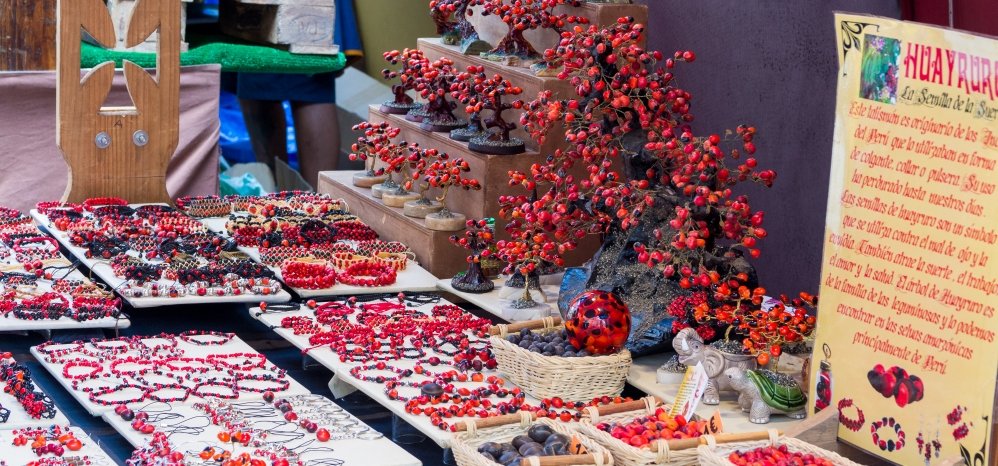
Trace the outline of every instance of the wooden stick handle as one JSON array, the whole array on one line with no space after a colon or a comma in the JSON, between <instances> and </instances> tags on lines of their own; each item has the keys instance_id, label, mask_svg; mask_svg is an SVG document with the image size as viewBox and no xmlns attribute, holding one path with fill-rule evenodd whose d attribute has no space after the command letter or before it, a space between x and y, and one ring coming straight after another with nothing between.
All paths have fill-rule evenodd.
<instances>
[{"instance_id":1,"label":"wooden stick handle","mask_svg":"<svg viewBox=\"0 0 998 466\"><path fill-rule=\"evenodd\" d=\"M529 329L531 330L544 328L544 319L539 319L537 320L526 321L514 323L507 325L507 329L510 334L518 332L522 329ZM490 327L489 333L492 335L498 335L500 332L499 327L494 325L495 326ZM556 326L561 324L561 318L557 316L550 317Z\"/></svg>"},{"instance_id":2,"label":"wooden stick handle","mask_svg":"<svg viewBox=\"0 0 998 466\"><path fill-rule=\"evenodd\" d=\"M675 451L686 450L696 448L700 445L707 442L702 441L700 437L691 438L668 440L669 451ZM651 445L651 450L657 453L659 444L656 442Z\"/></svg>"},{"instance_id":3,"label":"wooden stick handle","mask_svg":"<svg viewBox=\"0 0 998 466\"><path fill-rule=\"evenodd\" d=\"M636 400L622 403L602 405L597 408L598 413L603 416L638 410L645 410L646 405L643 399ZM660 400L656 397L656 404L660 404Z\"/></svg>"},{"instance_id":4,"label":"wooden stick handle","mask_svg":"<svg viewBox=\"0 0 998 466\"><path fill-rule=\"evenodd\" d=\"M476 427L480 429L517 423L521 422L521 413L517 413L474 420ZM460 422L455 425L455 429L458 431L466 431L467 427L466 423ZM536 417L533 413L529 413L532 421L536 419Z\"/></svg>"},{"instance_id":5,"label":"wooden stick handle","mask_svg":"<svg viewBox=\"0 0 998 466\"><path fill-rule=\"evenodd\" d=\"M591 454L575 455L545 456L537 457L541 466L564 466L597 464L596 452ZM531 462L527 457L520 460L520 466L531 466ZM608 461L604 456L604 463Z\"/></svg>"},{"instance_id":6,"label":"wooden stick handle","mask_svg":"<svg viewBox=\"0 0 998 466\"><path fill-rule=\"evenodd\" d=\"M769 435L768 431L732 433L727 434L723 433L714 435L715 441L719 444L750 441L769 440ZM700 445L708 444L703 436L694 438L671 440L668 441L670 451L676 451L694 448ZM654 442L651 446L652 451L658 452L658 444ZM780 436L782 432L777 431Z\"/></svg>"}]
</instances>

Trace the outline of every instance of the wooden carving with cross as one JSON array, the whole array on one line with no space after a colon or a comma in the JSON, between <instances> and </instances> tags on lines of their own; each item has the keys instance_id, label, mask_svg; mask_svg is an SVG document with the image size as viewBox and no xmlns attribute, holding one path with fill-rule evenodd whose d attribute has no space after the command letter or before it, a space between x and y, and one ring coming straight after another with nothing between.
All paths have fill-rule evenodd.
<instances>
[{"instance_id":1,"label":"wooden carving with cross","mask_svg":"<svg viewBox=\"0 0 998 466\"><path fill-rule=\"evenodd\" d=\"M116 196L135 202L169 202L165 181L167 166L178 144L179 132L179 68L181 33L180 16L181 1L176 0L138 0L127 28L126 44L130 47L140 44L155 31L160 30L155 78L134 63L124 61L124 75L133 107L103 107L110 90L115 70L113 62L102 63L81 79L80 58L82 29L103 45L111 48L116 42L115 27L102 0L60 0L58 5L57 100L57 142L70 168L70 178L63 201L79 202L89 197Z\"/></svg>"}]
</instances>

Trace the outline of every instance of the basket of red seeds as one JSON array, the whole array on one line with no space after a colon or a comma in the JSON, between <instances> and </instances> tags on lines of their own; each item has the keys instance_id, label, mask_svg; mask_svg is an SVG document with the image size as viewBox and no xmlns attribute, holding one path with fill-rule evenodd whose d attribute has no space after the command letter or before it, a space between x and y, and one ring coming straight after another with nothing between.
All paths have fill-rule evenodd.
<instances>
[{"instance_id":1,"label":"basket of red seeds","mask_svg":"<svg viewBox=\"0 0 998 466\"><path fill-rule=\"evenodd\" d=\"M769 439L761 441L748 441L723 444L703 445L698 448L699 464L710 466L740 466L757 465L822 466L861 466L856 463L833 452L828 451L795 438L783 437L775 430L769 430Z\"/></svg>"},{"instance_id":2,"label":"basket of red seeds","mask_svg":"<svg viewBox=\"0 0 998 466\"><path fill-rule=\"evenodd\" d=\"M616 460L616 464L625 466L678 465L682 466L698 464L697 447L700 443L700 438L707 429L708 421L698 419L687 420L681 416L674 416L669 413L669 407L662 404L654 397L647 397L634 402L600 407L599 409L587 408L576 429L608 449Z\"/></svg>"},{"instance_id":3,"label":"basket of red seeds","mask_svg":"<svg viewBox=\"0 0 998 466\"><path fill-rule=\"evenodd\" d=\"M457 425L458 430L450 443L457 466L517 466L582 465L613 466L614 460L610 453L595 441L568 428L566 424L543 418L537 418L526 410L514 414L468 421Z\"/></svg>"},{"instance_id":4,"label":"basket of red seeds","mask_svg":"<svg viewBox=\"0 0 998 466\"><path fill-rule=\"evenodd\" d=\"M533 397L542 399L558 397L568 401L579 401L588 400L605 395L616 396L622 392L632 360L630 352L625 349L617 353L605 355L594 355L583 349L575 348L569 341L559 318L548 318L492 327L490 340L499 370L509 380Z\"/></svg>"}]
</instances>

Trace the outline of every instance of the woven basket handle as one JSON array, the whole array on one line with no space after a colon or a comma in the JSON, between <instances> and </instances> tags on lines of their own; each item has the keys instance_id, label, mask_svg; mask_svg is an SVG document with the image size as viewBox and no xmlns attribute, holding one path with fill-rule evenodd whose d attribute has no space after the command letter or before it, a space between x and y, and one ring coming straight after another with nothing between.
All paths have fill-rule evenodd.
<instances>
[{"instance_id":1,"label":"woven basket handle","mask_svg":"<svg viewBox=\"0 0 998 466\"><path fill-rule=\"evenodd\" d=\"M537 329L552 328L561 324L561 318L556 316L554 317L548 317L541 319L520 322L509 324L501 324L490 327L489 333L492 335L499 335L504 336L501 330L505 327L506 334L519 332L522 329L528 329L533 330Z\"/></svg>"},{"instance_id":2,"label":"woven basket handle","mask_svg":"<svg viewBox=\"0 0 998 466\"><path fill-rule=\"evenodd\" d=\"M520 466L562 466L585 465L592 465L603 466L610 461L601 453L588 453L590 454L574 455L548 456L539 457L534 456L523 458L520 462Z\"/></svg>"},{"instance_id":3,"label":"woven basket handle","mask_svg":"<svg viewBox=\"0 0 998 466\"><path fill-rule=\"evenodd\" d=\"M615 414L639 410L644 410L649 414L654 413L655 409L660 402L655 396L649 396L641 399L622 403L604 405L597 407L587 407L584 412L594 424L599 422L600 417Z\"/></svg>"},{"instance_id":4,"label":"woven basket handle","mask_svg":"<svg viewBox=\"0 0 998 466\"><path fill-rule=\"evenodd\" d=\"M700 445L705 445L714 446L720 444L764 440L769 440L773 446L782 434L779 430L772 429L765 431L734 433L727 434L723 433L684 439L676 439L665 441L656 441L650 445L651 451L658 453L667 457L670 452L696 448Z\"/></svg>"},{"instance_id":5,"label":"woven basket handle","mask_svg":"<svg viewBox=\"0 0 998 466\"><path fill-rule=\"evenodd\" d=\"M536 418L534 414L525 411L521 411L517 413L475 420L469 420L464 423L459 423L454 426L457 431L467 431L471 432L474 430L499 426L511 424L520 423L526 426L533 422ZM474 427L469 426L474 425Z\"/></svg>"}]
</instances>

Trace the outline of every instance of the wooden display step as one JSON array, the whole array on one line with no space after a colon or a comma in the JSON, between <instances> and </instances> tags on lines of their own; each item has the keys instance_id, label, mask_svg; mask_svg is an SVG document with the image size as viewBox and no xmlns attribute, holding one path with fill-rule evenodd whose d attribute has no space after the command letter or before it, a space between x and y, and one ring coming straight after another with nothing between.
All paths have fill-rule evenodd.
<instances>
[{"instance_id":1,"label":"wooden display step","mask_svg":"<svg viewBox=\"0 0 998 466\"><path fill-rule=\"evenodd\" d=\"M445 57L453 61L458 69L464 70L469 66L483 66L488 75L500 74L514 85L523 88L523 93L518 97L526 102L534 100L541 91L551 90L555 96L569 96L574 94L574 90L568 81L560 80L556 77L538 77L527 68L506 65L474 56L461 54L459 47L443 44L439 38L420 38L417 42L419 50L423 51L428 59L434 60L440 57ZM528 149L545 154L550 153L564 144L563 131L555 127L543 145L539 146L518 124L522 110L511 109L504 114L506 120L516 122L519 127L510 134L524 141ZM464 115L463 108L458 108L460 115ZM513 101L512 97L507 97L507 101Z\"/></svg>"},{"instance_id":2,"label":"wooden display step","mask_svg":"<svg viewBox=\"0 0 998 466\"><path fill-rule=\"evenodd\" d=\"M387 207L378 199L372 197L369 189L354 186L351 180L356 171L327 171L319 173L318 192L344 199L350 207L352 212L377 231L383 240L403 242L413 250L420 265L438 278L448 278L466 269L466 251L450 243L448 238L455 232L440 232L426 228L424 220L405 216L400 208Z\"/></svg>"},{"instance_id":3,"label":"wooden display step","mask_svg":"<svg viewBox=\"0 0 998 466\"><path fill-rule=\"evenodd\" d=\"M561 6L557 8L555 12L584 17L589 20L589 24L595 24L601 26L607 26L616 22L618 18L627 16L634 17L636 23L648 25L648 6L630 3L610 2L603 3L597 2L586 2L581 7ZM473 14L469 17L469 21L473 24L481 39L495 45L507 34L508 27L497 15L481 16L481 7L472 7ZM545 49L554 47L558 43L559 38L556 32L550 29L539 29L525 32L524 36L538 52L543 53Z\"/></svg>"},{"instance_id":4,"label":"wooden display step","mask_svg":"<svg viewBox=\"0 0 998 466\"><path fill-rule=\"evenodd\" d=\"M542 161L538 152L527 152L515 155L491 155L474 152L469 150L466 143L451 139L447 133L426 131L420 128L418 123L410 122L400 115L392 115L381 112L376 104L369 107L369 120L373 123L387 122L391 125L402 130L399 140L418 144L422 147L439 149L453 157L463 157L469 163L471 176L479 180L482 186L482 190L474 191L453 190L448 194L447 203L450 209L472 218L496 217L498 210L498 196L506 194L522 194L526 191L519 187L510 187L508 183L510 170L528 170L531 164ZM439 191L431 191L430 194L437 195Z\"/></svg>"},{"instance_id":5,"label":"wooden display step","mask_svg":"<svg viewBox=\"0 0 998 466\"><path fill-rule=\"evenodd\" d=\"M334 42L335 12L334 0L221 0L219 7L219 21L222 31L229 35L247 40L286 47L292 53L332 55L339 53L339 48Z\"/></svg>"}]
</instances>

